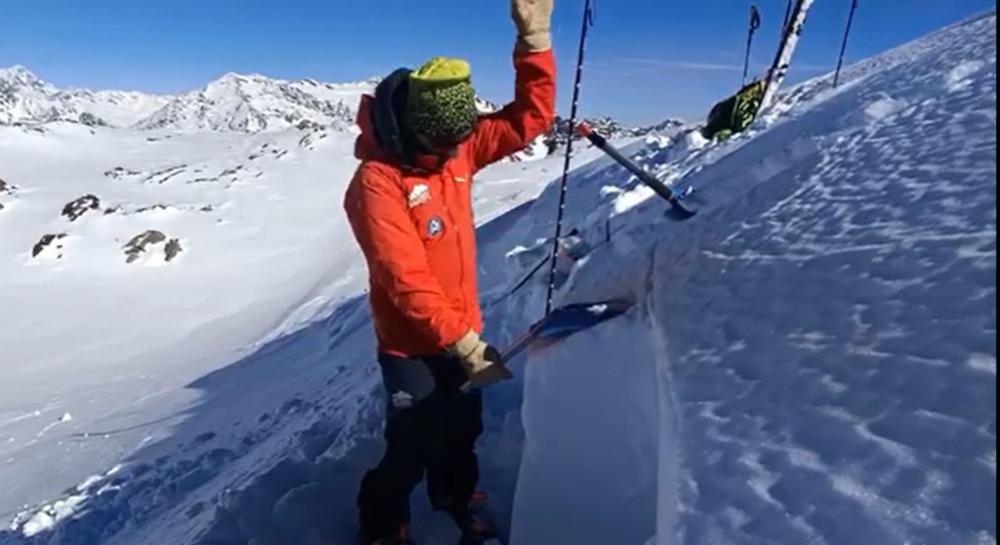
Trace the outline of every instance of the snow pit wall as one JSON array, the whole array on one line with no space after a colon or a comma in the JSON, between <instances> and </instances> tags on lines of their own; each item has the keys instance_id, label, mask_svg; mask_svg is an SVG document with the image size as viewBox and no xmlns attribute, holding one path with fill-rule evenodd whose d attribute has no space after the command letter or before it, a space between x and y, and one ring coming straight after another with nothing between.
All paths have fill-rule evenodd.
<instances>
[{"instance_id":1,"label":"snow pit wall","mask_svg":"<svg viewBox=\"0 0 1000 545\"><path fill-rule=\"evenodd\" d=\"M656 534L661 449L669 429L661 413L656 342L644 312L638 306L623 317L598 326L528 355L525 367L525 398L522 416L525 436L524 449L515 497L510 543L516 545L643 544Z\"/></svg>"}]
</instances>

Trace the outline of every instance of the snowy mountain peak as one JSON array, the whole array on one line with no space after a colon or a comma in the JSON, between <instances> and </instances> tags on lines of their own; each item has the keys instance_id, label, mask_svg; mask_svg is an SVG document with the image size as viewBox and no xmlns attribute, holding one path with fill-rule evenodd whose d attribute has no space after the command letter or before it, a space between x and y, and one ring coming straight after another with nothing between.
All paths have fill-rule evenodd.
<instances>
[{"instance_id":1,"label":"snowy mountain peak","mask_svg":"<svg viewBox=\"0 0 1000 545\"><path fill-rule=\"evenodd\" d=\"M149 115L167 102L170 98L145 93L118 91L92 91L84 89L59 89L44 81L24 66L17 65L0 70L0 125L21 124L39 124L61 121L97 126L128 126Z\"/></svg>"},{"instance_id":2,"label":"snowy mountain peak","mask_svg":"<svg viewBox=\"0 0 1000 545\"><path fill-rule=\"evenodd\" d=\"M96 126L135 127L142 129L170 129L184 131L214 131L257 132L300 125L304 122L346 128L353 124L356 108L361 95L373 91L378 80L333 84L311 80L287 81L256 74L226 73L200 90L175 97L123 91L93 91L85 89L59 89L45 82L23 65L0 69L0 125L25 124L33 125L62 121Z\"/></svg>"},{"instance_id":3,"label":"snowy mountain peak","mask_svg":"<svg viewBox=\"0 0 1000 545\"><path fill-rule=\"evenodd\" d=\"M0 68L0 80L13 84L16 83L24 86L28 86L43 83L37 76L23 65L16 65L6 68Z\"/></svg>"},{"instance_id":4,"label":"snowy mountain peak","mask_svg":"<svg viewBox=\"0 0 1000 545\"><path fill-rule=\"evenodd\" d=\"M228 72L207 84L201 91L207 95L227 92L233 90L238 90L244 87L257 85L260 86L288 84L282 80L269 78L260 74L242 74L234 72Z\"/></svg>"},{"instance_id":5,"label":"snowy mountain peak","mask_svg":"<svg viewBox=\"0 0 1000 545\"><path fill-rule=\"evenodd\" d=\"M254 82L259 80L253 76L247 76L230 72L209 83L201 92L204 96L214 99L221 99L231 94L237 94L241 93L243 87Z\"/></svg>"},{"instance_id":6,"label":"snowy mountain peak","mask_svg":"<svg viewBox=\"0 0 1000 545\"><path fill-rule=\"evenodd\" d=\"M259 74L242 74L234 72L228 72L216 80L218 82L222 82L233 81L237 82L246 80L257 79L268 79L263 76Z\"/></svg>"},{"instance_id":7,"label":"snowy mountain peak","mask_svg":"<svg viewBox=\"0 0 1000 545\"><path fill-rule=\"evenodd\" d=\"M366 82L349 84L322 84L313 80L289 81L271 78L258 74L241 74L229 72L208 84L201 90L177 97L152 115L137 124L139 129L170 129L184 131L258 132L291 127L305 123L334 126L345 129L353 124L356 108L361 95L374 89L374 85Z\"/></svg>"}]
</instances>

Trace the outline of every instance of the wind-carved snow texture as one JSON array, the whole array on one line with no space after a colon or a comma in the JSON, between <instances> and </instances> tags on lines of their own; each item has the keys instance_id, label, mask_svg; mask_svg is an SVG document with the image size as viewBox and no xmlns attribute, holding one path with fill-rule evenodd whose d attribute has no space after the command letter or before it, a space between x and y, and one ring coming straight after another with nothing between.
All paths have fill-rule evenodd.
<instances>
[{"instance_id":1,"label":"wind-carved snow texture","mask_svg":"<svg viewBox=\"0 0 1000 545\"><path fill-rule=\"evenodd\" d=\"M622 294L621 284L630 284L640 302L651 296L651 325L660 339L644 360L657 367L658 400L634 393L652 373L630 366L639 333L611 323L543 350L529 358L524 413L526 440L512 517L514 544L580 543L592 531L603 543L710 544L995 543L995 228L995 15L939 32L920 42L852 68L849 85L832 92L826 77L792 90L780 105L783 112L724 146L680 144L692 150L672 164L656 164L677 156L674 149L639 155L669 179L693 187L705 203L700 216L683 225L656 219L664 203L633 198L642 188L617 193L621 216L614 239L598 248L575 272L563 296L576 300ZM617 477L630 483L642 464L620 465L622 441L588 437L594 417L588 404L603 384L661 419L659 426L627 424L633 410L596 400L628 430L660 433L657 453L644 452L643 461L658 460L656 498L639 505L587 497L595 482ZM635 523L608 528L606 521L655 510L658 520L637 540ZM590 376L590 366L610 352L622 355L611 364L631 370L611 379ZM581 223L599 235L601 206ZM650 271L645 277L620 271L622 263ZM578 420L567 407L581 407Z\"/></svg>"},{"instance_id":2,"label":"wind-carved snow texture","mask_svg":"<svg viewBox=\"0 0 1000 545\"><path fill-rule=\"evenodd\" d=\"M996 320L995 122L982 113L995 106L995 63L962 87L936 80L942 72L929 70L906 78L907 65L864 83L892 95L896 113L881 112L870 124L840 135L809 166L792 168L719 217L712 234L721 239L688 259L683 266L695 272L682 284L667 282L656 296L672 351L683 432L679 439L683 461L681 543L976 543L995 538L995 443L995 373L969 364L974 360L995 360ZM923 59L929 67L946 67L993 44L971 39L968 47ZM832 99L811 114L834 116L842 101L868 99L863 96ZM668 278L672 267L665 255L660 277Z\"/></svg>"},{"instance_id":3,"label":"wind-carved snow texture","mask_svg":"<svg viewBox=\"0 0 1000 545\"><path fill-rule=\"evenodd\" d=\"M995 343L996 339L995 46L993 17L942 34L951 46L927 51L916 60L875 74L762 138L786 139L843 118L854 124L833 132L814 155L789 163L780 175L761 181L743 201L719 212L698 239L698 246L676 261L676 242L665 238L657 250L655 305L670 354L681 429L676 441L681 459L680 517L676 535L661 536L659 544L771 543L995 543ZM738 165L758 146L750 147L724 160ZM861 109L870 119L851 119L850 112Z\"/></svg>"}]
</instances>

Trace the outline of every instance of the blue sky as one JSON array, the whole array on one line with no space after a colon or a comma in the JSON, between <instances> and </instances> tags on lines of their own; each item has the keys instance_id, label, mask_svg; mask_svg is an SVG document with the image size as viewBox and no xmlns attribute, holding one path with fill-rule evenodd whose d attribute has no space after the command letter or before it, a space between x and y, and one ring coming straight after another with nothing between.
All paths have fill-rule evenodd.
<instances>
[{"instance_id":1,"label":"blue sky","mask_svg":"<svg viewBox=\"0 0 1000 545\"><path fill-rule=\"evenodd\" d=\"M509 58L513 37L508 0L305 0L278 2L271 0L58 0L38 1L0 0L0 66L23 64L56 85L175 93L199 88L225 72L256 72L279 78L314 78L327 81L353 81L383 74L396 67L416 65L429 56L441 54L468 58L474 67L474 82L482 95L499 102L511 98L513 76ZM740 82L748 2L733 0L597 0L596 25L592 30L581 107L585 115L613 115L629 123L649 123L671 116L700 119L716 100L734 91ZM995 0L861 0L847 59L863 58L995 6ZM816 0L791 76L794 80L817 75L833 69L850 0ZM560 72L560 111L567 111L582 0L556 0L553 29ZM786 0L757 0L764 22L755 39L753 66L762 71L773 54Z\"/></svg>"}]
</instances>

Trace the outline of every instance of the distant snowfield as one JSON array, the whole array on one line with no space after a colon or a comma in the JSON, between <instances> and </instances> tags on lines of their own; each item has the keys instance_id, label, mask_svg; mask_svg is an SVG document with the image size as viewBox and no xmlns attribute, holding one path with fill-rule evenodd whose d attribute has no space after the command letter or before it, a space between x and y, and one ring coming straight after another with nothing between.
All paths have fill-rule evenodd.
<instances>
[{"instance_id":1,"label":"distant snowfield","mask_svg":"<svg viewBox=\"0 0 1000 545\"><path fill-rule=\"evenodd\" d=\"M566 222L591 248L558 291L561 303L629 296L637 304L627 315L549 347L538 347L512 365L519 378L487 392L487 428L480 445L484 482L508 545L996 544L996 92L995 15L989 13L850 68L836 91L826 76L792 89L747 133L722 144L706 142L693 133L622 143L628 152L671 183L694 187L703 211L685 224L663 218L664 203L590 148L575 158ZM136 131L58 123L0 129L0 369L0 513L11 529L0 533L1 544L351 544L357 479L379 457L382 396L364 298L365 270L339 207L353 165L351 127L294 128L256 133ZM489 338L502 345L541 315L545 281L535 270L549 248L562 158L498 165L478 175L475 193L481 291ZM426 545L453 544L454 528L414 495L415 532ZM151 229L164 235L130 264L122 246ZM92 193L101 204L79 201L74 222L59 214L65 205ZM46 234L56 235L33 259L32 248ZM167 262L167 243L174 239L182 249Z\"/></svg>"},{"instance_id":2,"label":"distant snowfield","mask_svg":"<svg viewBox=\"0 0 1000 545\"><path fill-rule=\"evenodd\" d=\"M96 468L109 467L136 448L170 434L170 425L184 419L180 412L199 397L183 387L213 369L253 352L255 343L289 320L306 320L333 307L339 293L360 293L365 278L349 241L336 238L346 227L339 211L339 198L352 169L350 139L296 131L259 138L208 133L176 138L156 134L56 125L39 135L12 128L0 129L0 159L6 180L18 186L13 205L3 211L0 268L5 327L0 335L5 380L0 425L3 481L7 484L0 511L9 513L24 502L35 502L89 476ZM180 241L182 249L173 262L165 262L164 244L149 248L142 260L127 264L123 247L131 238L152 228ZM60 215L63 206L87 193L100 198L100 206L72 221ZM44 234L64 234L59 251L31 258L32 247ZM49 423L68 410L77 418L43 433ZM162 426L149 423L152 416L165 419ZM43 476L28 468L47 467ZM315 138L312 149L300 139Z\"/></svg>"}]
</instances>

